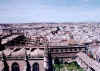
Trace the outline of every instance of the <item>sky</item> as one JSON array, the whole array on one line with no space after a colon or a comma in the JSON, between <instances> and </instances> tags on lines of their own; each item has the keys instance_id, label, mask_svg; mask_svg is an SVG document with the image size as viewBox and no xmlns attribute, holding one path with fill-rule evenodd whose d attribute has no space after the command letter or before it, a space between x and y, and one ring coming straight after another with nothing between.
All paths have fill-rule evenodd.
<instances>
[{"instance_id":1,"label":"sky","mask_svg":"<svg viewBox=\"0 0 100 71\"><path fill-rule=\"evenodd\" d=\"M40 22L100 22L100 0L0 0L0 23L23 23Z\"/></svg>"}]
</instances>

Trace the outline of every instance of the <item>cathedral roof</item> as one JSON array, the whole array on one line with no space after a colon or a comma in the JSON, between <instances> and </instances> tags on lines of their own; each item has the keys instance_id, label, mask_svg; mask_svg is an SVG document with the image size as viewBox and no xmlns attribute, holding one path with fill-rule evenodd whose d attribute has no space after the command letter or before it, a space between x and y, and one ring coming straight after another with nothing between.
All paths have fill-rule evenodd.
<instances>
[{"instance_id":1,"label":"cathedral roof","mask_svg":"<svg viewBox=\"0 0 100 71\"><path fill-rule=\"evenodd\" d=\"M37 49L36 49L30 53L30 56L37 57L43 57L44 55L44 51L39 49L38 47Z\"/></svg>"}]
</instances>

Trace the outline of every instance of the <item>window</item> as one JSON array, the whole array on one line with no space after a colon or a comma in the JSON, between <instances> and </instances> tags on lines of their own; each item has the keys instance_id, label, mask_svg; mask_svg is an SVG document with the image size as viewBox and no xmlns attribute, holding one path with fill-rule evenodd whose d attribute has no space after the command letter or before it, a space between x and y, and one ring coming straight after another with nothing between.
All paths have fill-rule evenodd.
<instances>
[{"instance_id":1,"label":"window","mask_svg":"<svg viewBox=\"0 0 100 71\"><path fill-rule=\"evenodd\" d=\"M80 51L83 49L79 48Z\"/></svg>"},{"instance_id":2,"label":"window","mask_svg":"<svg viewBox=\"0 0 100 71\"><path fill-rule=\"evenodd\" d=\"M72 51L72 49L69 50Z\"/></svg>"},{"instance_id":3,"label":"window","mask_svg":"<svg viewBox=\"0 0 100 71\"><path fill-rule=\"evenodd\" d=\"M74 50L77 51L77 49Z\"/></svg>"},{"instance_id":4,"label":"window","mask_svg":"<svg viewBox=\"0 0 100 71\"><path fill-rule=\"evenodd\" d=\"M13 63L11 69L12 67L12 71L20 71L19 64L15 62Z\"/></svg>"},{"instance_id":5,"label":"window","mask_svg":"<svg viewBox=\"0 0 100 71\"><path fill-rule=\"evenodd\" d=\"M65 49L65 51L68 51L68 49Z\"/></svg>"},{"instance_id":6,"label":"window","mask_svg":"<svg viewBox=\"0 0 100 71\"><path fill-rule=\"evenodd\" d=\"M61 52L63 52L63 49L61 49Z\"/></svg>"},{"instance_id":7,"label":"window","mask_svg":"<svg viewBox=\"0 0 100 71\"><path fill-rule=\"evenodd\" d=\"M39 64L38 63L34 63L33 66L33 67L32 71L39 71Z\"/></svg>"},{"instance_id":8,"label":"window","mask_svg":"<svg viewBox=\"0 0 100 71\"><path fill-rule=\"evenodd\" d=\"M53 52L53 49L50 49L51 52Z\"/></svg>"},{"instance_id":9,"label":"window","mask_svg":"<svg viewBox=\"0 0 100 71\"><path fill-rule=\"evenodd\" d=\"M54 51L59 52L59 50L57 49Z\"/></svg>"}]
</instances>

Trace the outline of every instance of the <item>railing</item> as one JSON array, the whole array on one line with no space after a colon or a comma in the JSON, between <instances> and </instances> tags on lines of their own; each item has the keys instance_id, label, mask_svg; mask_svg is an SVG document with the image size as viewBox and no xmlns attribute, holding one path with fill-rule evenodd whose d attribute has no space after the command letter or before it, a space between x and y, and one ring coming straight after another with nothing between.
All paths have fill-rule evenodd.
<instances>
[{"instance_id":1,"label":"railing","mask_svg":"<svg viewBox=\"0 0 100 71\"><path fill-rule=\"evenodd\" d=\"M25 60L25 56L15 56L17 57L13 56L7 56L6 59L9 60ZM38 57L28 56L28 59L31 60L43 60L45 58L41 57ZM2 56L0 56L0 60L2 60Z\"/></svg>"}]
</instances>

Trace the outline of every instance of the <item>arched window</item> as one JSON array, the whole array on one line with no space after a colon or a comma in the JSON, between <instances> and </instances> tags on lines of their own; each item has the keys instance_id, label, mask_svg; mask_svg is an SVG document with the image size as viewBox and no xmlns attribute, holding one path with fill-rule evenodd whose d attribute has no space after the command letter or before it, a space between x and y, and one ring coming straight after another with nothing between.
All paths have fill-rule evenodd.
<instances>
[{"instance_id":1,"label":"arched window","mask_svg":"<svg viewBox=\"0 0 100 71\"><path fill-rule=\"evenodd\" d=\"M54 62L54 64L60 64L60 61L58 57L55 57Z\"/></svg>"},{"instance_id":2,"label":"arched window","mask_svg":"<svg viewBox=\"0 0 100 71\"><path fill-rule=\"evenodd\" d=\"M34 63L33 66L33 67L32 71L39 71L39 64L38 63Z\"/></svg>"},{"instance_id":3,"label":"arched window","mask_svg":"<svg viewBox=\"0 0 100 71\"><path fill-rule=\"evenodd\" d=\"M12 64L12 71L20 71L19 64L15 62Z\"/></svg>"}]
</instances>

